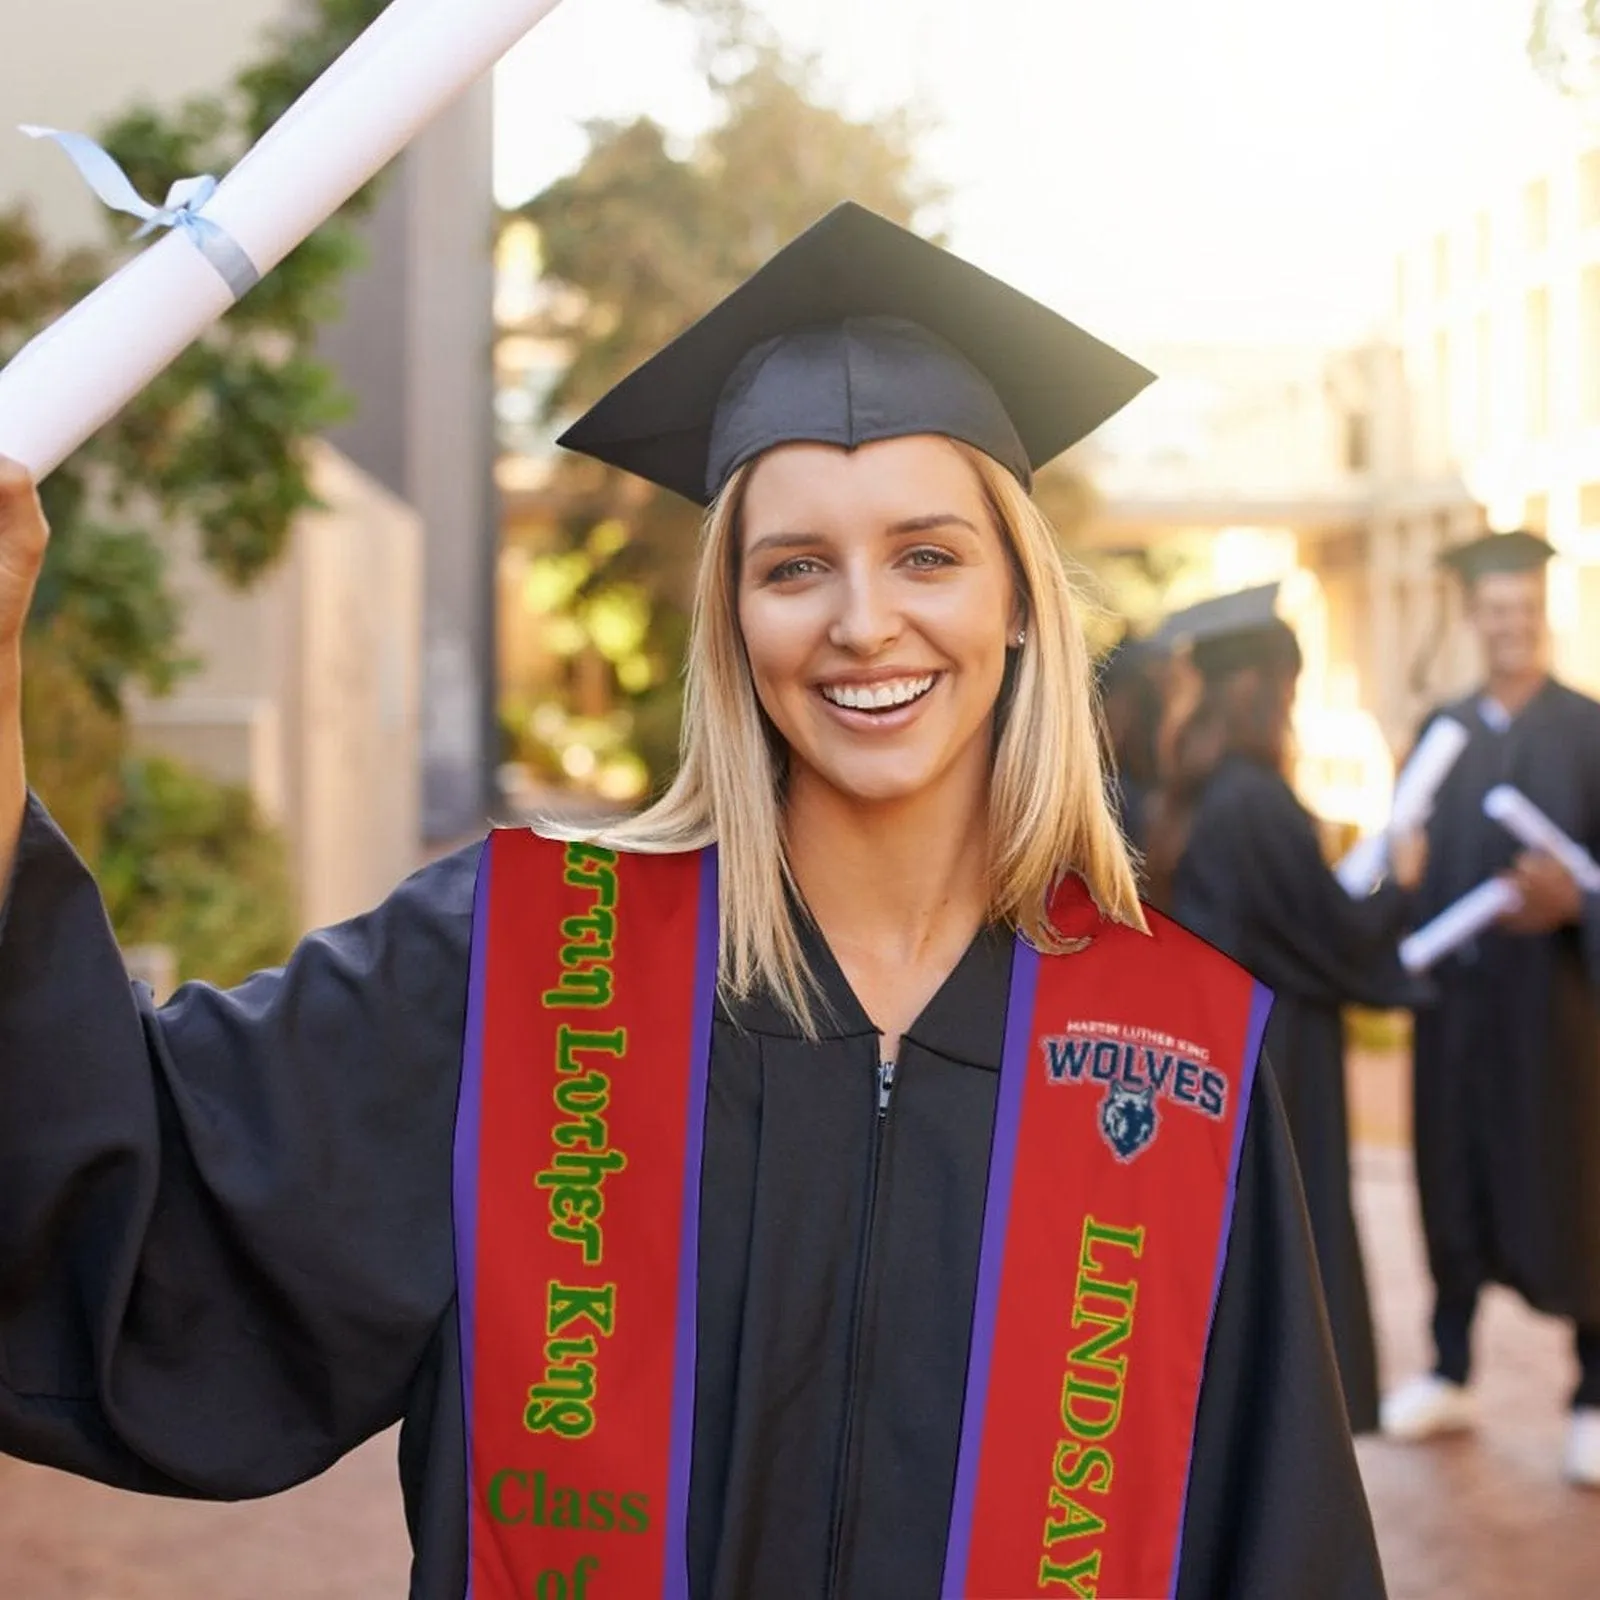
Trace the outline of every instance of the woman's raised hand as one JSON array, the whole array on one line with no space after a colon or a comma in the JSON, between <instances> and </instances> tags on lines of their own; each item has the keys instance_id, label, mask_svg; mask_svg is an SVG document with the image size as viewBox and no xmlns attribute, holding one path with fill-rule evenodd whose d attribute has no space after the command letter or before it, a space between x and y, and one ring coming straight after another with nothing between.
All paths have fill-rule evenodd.
<instances>
[{"instance_id":1,"label":"woman's raised hand","mask_svg":"<svg viewBox=\"0 0 1600 1600\"><path fill-rule=\"evenodd\" d=\"M42 565L49 532L31 476L24 467L0 455L0 651L17 649Z\"/></svg>"},{"instance_id":2,"label":"woman's raised hand","mask_svg":"<svg viewBox=\"0 0 1600 1600\"><path fill-rule=\"evenodd\" d=\"M21 720L21 636L45 554L48 531L31 476L25 468L0 456L0 898L6 896L26 801Z\"/></svg>"}]
</instances>

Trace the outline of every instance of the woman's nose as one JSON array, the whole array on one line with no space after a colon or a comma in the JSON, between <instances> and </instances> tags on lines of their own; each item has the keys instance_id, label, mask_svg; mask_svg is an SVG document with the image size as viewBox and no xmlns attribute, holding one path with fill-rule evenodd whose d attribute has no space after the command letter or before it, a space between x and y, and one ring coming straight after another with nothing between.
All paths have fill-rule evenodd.
<instances>
[{"instance_id":1,"label":"woman's nose","mask_svg":"<svg viewBox=\"0 0 1600 1600\"><path fill-rule=\"evenodd\" d=\"M878 653L897 637L901 627L900 616L882 576L871 573L847 573L838 590L838 608L830 627L830 641L836 647L866 656Z\"/></svg>"}]
</instances>

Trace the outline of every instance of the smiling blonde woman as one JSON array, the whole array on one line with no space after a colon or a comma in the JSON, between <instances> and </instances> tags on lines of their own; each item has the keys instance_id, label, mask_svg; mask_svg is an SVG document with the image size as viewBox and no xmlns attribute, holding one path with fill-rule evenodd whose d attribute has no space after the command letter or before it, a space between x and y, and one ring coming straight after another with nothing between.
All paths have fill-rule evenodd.
<instances>
[{"instance_id":1,"label":"smiling blonde woman","mask_svg":"<svg viewBox=\"0 0 1600 1600\"><path fill-rule=\"evenodd\" d=\"M0 1448L145 1491L234 1498L287 1487L398 1419L418 1600L1114 1595L1363 1597L1383 1592L1280 1105L1259 1055L1271 997L1242 969L1141 906L1106 800L1086 650L1056 542L1028 495L1032 472L1133 397L1150 375L1047 309L872 214L841 206L600 402L562 441L710 506L689 659L682 771L655 806L603 836L561 840L511 828L416 875L371 915L305 940L287 967L227 993L190 985L160 1009L125 979L92 882L21 779L18 641L45 540L22 474L0 478L0 866L9 880L0 962Z\"/></svg>"}]
</instances>

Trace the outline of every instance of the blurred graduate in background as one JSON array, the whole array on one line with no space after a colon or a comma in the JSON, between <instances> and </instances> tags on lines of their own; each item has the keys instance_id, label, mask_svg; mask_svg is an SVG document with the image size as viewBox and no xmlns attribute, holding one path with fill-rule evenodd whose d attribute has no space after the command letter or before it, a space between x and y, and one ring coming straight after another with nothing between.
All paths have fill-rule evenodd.
<instances>
[{"instance_id":1,"label":"blurred graduate in background","mask_svg":"<svg viewBox=\"0 0 1600 1600\"><path fill-rule=\"evenodd\" d=\"M1316 822L1288 783L1292 707L1303 657L1294 632L1277 614L1277 584L1211 599L1168 618L1152 642L1174 651L1181 664L1164 750L1162 780L1151 809L1148 849L1149 894L1154 902L1249 969L1276 992L1276 1004L1267 1036L1300 1165L1351 1427L1358 1434L1377 1427L1378 1399L1375 1343L1362 1258L1351 1207L1342 1008L1350 1003L1391 1006L1404 1003L1410 989L1396 950L1412 919L1412 894L1422 875L1426 846L1417 835L1394 842L1391 881L1366 900L1351 900L1324 859Z\"/></svg>"},{"instance_id":2,"label":"blurred graduate in background","mask_svg":"<svg viewBox=\"0 0 1600 1600\"><path fill-rule=\"evenodd\" d=\"M1158 645L1134 637L1130 632L1108 651L1099 663L1098 676L1112 777L1111 797L1127 841L1138 851L1145 847L1147 813L1157 780L1157 745L1163 710L1160 676L1162 653Z\"/></svg>"},{"instance_id":3,"label":"blurred graduate in background","mask_svg":"<svg viewBox=\"0 0 1600 1600\"><path fill-rule=\"evenodd\" d=\"M1497 785L1512 784L1590 853L1600 851L1600 705L1551 677L1544 591L1552 547L1534 534L1519 531L1482 537L1445 554L1445 562L1460 578L1483 663L1483 682L1472 694L1433 713L1457 719L1471 736L1438 795L1428 828L1431 854L1417 909L1429 918L1494 874L1512 874L1522 894L1522 909L1435 967L1436 1001L1417 1011L1414 1079L1417 1170L1430 1269L1435 1283L1435 1369L1404 1385L1384 1402L1384 1431L1413 1441L1470 1427L1477 1418L1470 1378L1470 1331L1480 1289L1492 1281L1514 1288L1535 1309L1573 1321L1579 1376L1564 1466L1572 1481L1600 1488L1600 1005L1596 1005L1600 914L1558 862L1521 853L1511 834L1484 814L1484 797Z\"/></svg>"}]
</instances>

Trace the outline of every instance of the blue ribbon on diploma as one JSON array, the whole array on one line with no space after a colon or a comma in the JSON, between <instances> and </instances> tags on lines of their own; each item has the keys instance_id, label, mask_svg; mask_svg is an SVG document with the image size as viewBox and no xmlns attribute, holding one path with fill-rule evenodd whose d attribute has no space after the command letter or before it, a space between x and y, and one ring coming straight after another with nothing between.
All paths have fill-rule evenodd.
<instances>
[{"instance_id":1,"label":"blue ribbon on diploma","mask_svg":"<svg viewBox=\"0 0 1600 1600\"><path fill-rule=\"evenodd\" d=\"M174 182L162 207L152 206L139 195L121 167L109 153L88 136L33 126L22 126L21 131L32 138L51 138L63 148L92 190L108 207L140 219L143 224L133 237L137 240L165 227L183 233L220 274L236 301L260 281L261 274L246 252L228 232L201 212L217 190L217 179L208 175Z\"/></svg>"}]
</instances>

